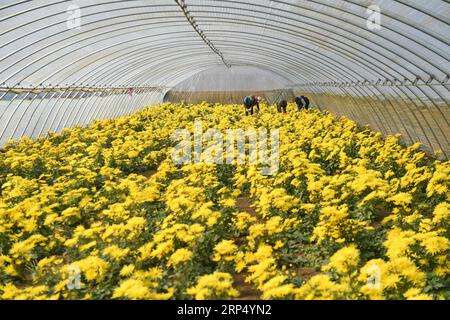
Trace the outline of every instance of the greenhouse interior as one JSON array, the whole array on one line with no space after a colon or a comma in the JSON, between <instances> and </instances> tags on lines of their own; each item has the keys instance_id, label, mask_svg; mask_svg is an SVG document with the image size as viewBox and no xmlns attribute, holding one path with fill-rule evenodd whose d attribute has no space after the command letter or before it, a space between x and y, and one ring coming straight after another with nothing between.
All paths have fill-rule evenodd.
<instances>
[{"instance_id":1,"label":"greenhouse interior","mask_svg":"<svg viewBox=\"0 0 450 320\"><path fill-rule=\"evenodd\" d=\"M20 1L0 0L0 300L14 300L446 300L450 299L450 2L442 0L135 0Z\"/></svg>"}]
</instances>

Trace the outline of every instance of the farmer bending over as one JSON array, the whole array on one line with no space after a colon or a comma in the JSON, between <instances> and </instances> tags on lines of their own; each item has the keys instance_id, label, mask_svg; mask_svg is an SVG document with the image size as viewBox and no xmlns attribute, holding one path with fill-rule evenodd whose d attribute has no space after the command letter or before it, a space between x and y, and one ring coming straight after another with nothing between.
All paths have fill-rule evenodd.
<instances>
[{"instance_id":1,"label":"farmer bending over","mask_svg":"<svg viewBox=\"0 0 450 320\"><path fill-rule=\"evenodd\" d=\"M258 114L260 110L259 103L261 101L261 97L250 96L246 96L244 99L244 104L246 117L247 116L250 114L253 115L254 111L254 107L256 106L257 108Z\"/></svg>"},{"instance_id":2,"label":"farmer bending over","mask_svg":"<svg viewBox=\"0 0 450 320\"><path fill-rule=\"evenodd\" d=\"M308 98L304 96L300 96L295 98L295 101L297 105L297 110L299 111L303 109L304 109L308 110L310 102Z\"/></svg>"},{"instance_id":3,"label":"farmer bending over","mask_svg":"<svg viewBox=\"0 0 450 320\"><path fill-rule=\"evenodd\" d=\"M282 100L277 103L277 109L278 113L287 113L287 106L288 104L286 100Z\"/></svg>"}]
</instances>

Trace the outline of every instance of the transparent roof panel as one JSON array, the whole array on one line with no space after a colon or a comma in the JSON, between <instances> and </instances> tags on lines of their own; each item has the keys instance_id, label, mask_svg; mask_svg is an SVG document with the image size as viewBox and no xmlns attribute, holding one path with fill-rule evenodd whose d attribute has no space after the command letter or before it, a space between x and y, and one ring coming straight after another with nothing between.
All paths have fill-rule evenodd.
<instances>
[{"instance_id":1,"label":"transparent roof panel","mask_svg":"<svg viewBox=\"0 0 450 320\"><path fill-rule=\"evenodd\" d=\"M174 87L174 90L179 91L240 91L263 90L282 89L293 85L293 83L289 80L272 71L261 68L241 66L227 68L225 65L200 72Z\"/></svg>"},{"instance_id":2,"label":"transparent roof panel","mask_svg":"<svg viewBox=\"0 0 450 320\"><path fill-rule=\"evenodd\" d=\"M373 81L381 79L413 80L418 76L425 79L431 75L440 82L450 74L449 52L450 34L450 5L444 1L377 1L287 0L283 1L255 0L178 0L118 1L111 0L89 1L41 1L0 1L0 83L10 86L134 86L153 85L172 87L200 72L227 64L236 67L252 67L272 72L296 84L320 82ZM368 7L373 4L379 5L382 15L381 30L371 30L367 27ZM80 26L73 27L78 11Z\"/></svg>"}]
</instances>

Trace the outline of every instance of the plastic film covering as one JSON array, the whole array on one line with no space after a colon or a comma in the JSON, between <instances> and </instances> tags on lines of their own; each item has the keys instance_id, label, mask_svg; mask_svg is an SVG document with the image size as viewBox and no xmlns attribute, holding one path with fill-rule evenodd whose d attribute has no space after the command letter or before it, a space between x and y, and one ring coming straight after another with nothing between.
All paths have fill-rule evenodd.
<instances>
[{"instance_id":1,"label":"plastic film covering","mask_svg":"<svg viewBox=\"0 0 450 320\"><path fill-rule=\"evenodd\" d=\"M285 99L292 100L294 96L293 90L287 88L293 85L288 78L285 78L276 73L260 68L245 66L235 66L233 67L221 66L216 68L211 69L201 72L178 84L167 93L164 100L173 102L198 103L205 101L213 103L217 102L224 103L242 103L244 97L248 95L257 95L272 103L280 99Z\"/></svg>"},{"instance_id":2,"label":"plastic film covering","mask_svg":"<svg viewBox=\"0 0 450 320\"><path fill-rule=\"evenodd\" d=\"M450 157L450 80L450 3L440 0L365 1L309 0L232 0L66 1L1 1L0 5L0 125L0 143L23 135L38 136L48 130L60 130L66 126L85 125L95 119L114 117L132 112L146 105L167 100L194 99L232 101L248 91L264 93L271 100L294 93L308 95L315 106L339 115L344 115L385 134L400 133L405 143L422 142L424 150L431 152L440 148L446 157ZM368 20L374 13L374 8L380 8L380 28L369 28ZM76 28L69 27L78 12L82 23ZM252 74L254 81L235 81L245 74Z\"/></svg>"}]
</instances>

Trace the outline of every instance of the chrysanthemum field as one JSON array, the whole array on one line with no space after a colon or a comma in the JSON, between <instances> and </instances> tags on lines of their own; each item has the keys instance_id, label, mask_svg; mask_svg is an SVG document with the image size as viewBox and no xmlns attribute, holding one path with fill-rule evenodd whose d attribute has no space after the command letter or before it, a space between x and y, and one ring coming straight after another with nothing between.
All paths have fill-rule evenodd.
<instances>
[{"instance_id":1,"label":"chrysanthemum field","mask_svg":"<svg viewBox=\"0 0 450 320\"><path fill-rule=\"evenodd\" d=\"M121 118L96 122L88 128L76 128L33 141L26 139L8 144L0 153L0 299L395 299L450 299L449 225L450 215L450 163L431 159L418 149L418 145L403 148L393 136L384 138L366 128L360 128L352 121L315 110L278 114L274 106L263 106L261 114L245 117L240 105L165 105L147 108L139 113ZM180 128L192 129L196 119L206 126L223 130L234 128L280 128L280 167L277 175L263 176L257 165L227 164L174 164L171 157L176 142L171 139L174 130Z\"/></svg>"}]
</instances>

